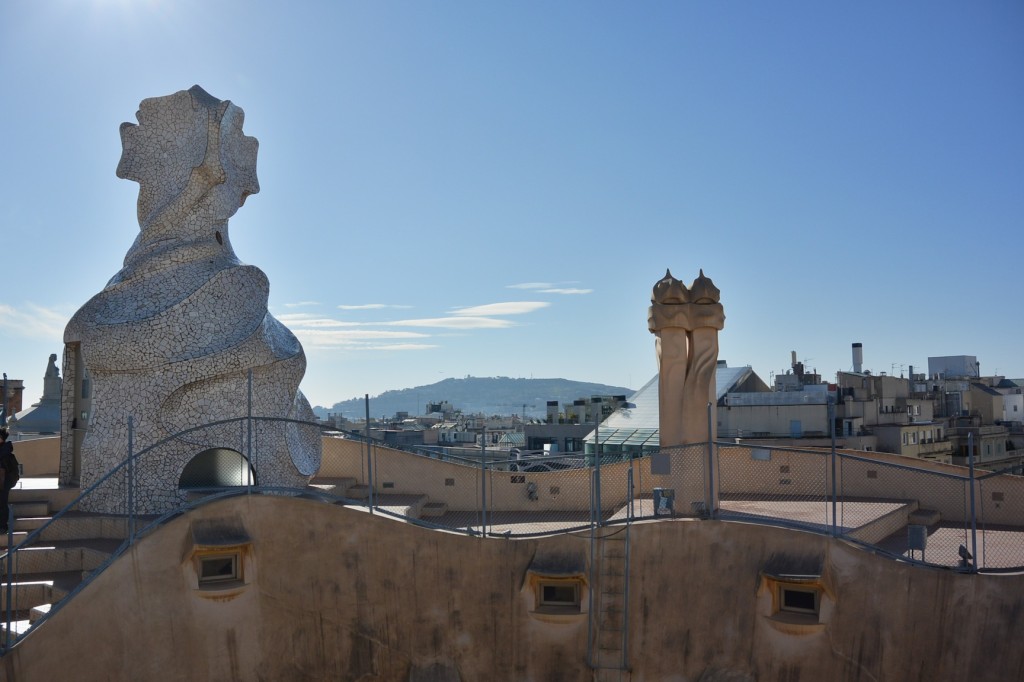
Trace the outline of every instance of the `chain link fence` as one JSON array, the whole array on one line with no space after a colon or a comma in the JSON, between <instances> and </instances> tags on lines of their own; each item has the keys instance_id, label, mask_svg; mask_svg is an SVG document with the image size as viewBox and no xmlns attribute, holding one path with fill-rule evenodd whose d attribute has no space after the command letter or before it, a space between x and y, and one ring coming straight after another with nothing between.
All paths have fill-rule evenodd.
<instances>
[{"instance_id":1,"label":"chain link fence","mask_svg":"<svg viewBox=\"0 0 1024 682\"><path fill-rule=\"evenodd\" d=\"M1024 479L998 472L973 480L976 500L972 500L971 473L960 467L934 464L928 467L895 461L896 455L871 456L820 449L802 449L720 444L717 459L721 473L718 518L763 523L809 530L842 538L904 561L967 570L1002 570L1024 566Z\"/></svg>"},{"instance_id":2,"label":"chain link fence","mask_svg":"<svg viewBox=\"0 0 1024 682\"><path fill-rule=\"evenodd\" d=\"M832 524L832 512L828 490L828 470L829 458L823 453L776 448L723 445L718 446L718 462L720 473L719 518L770 523L801 528L818 532L828 532Z\"/></svg>"},{"instance_id":3,"label":"chain link fence","mask_svg":"<svg viewBox=\"0 0 1024 682\"><path fill-rule=\"evenodd\" d=\"M1021 540L1024 535L1024 495L1021 495L1019 486L1024 482L1022 467L1019 465L984 474L976 479L976 522L972 530L976 537L977 555L977 565L993 571L1019 572L1024 564L1024 544Z\"/></svg>"},{"instance_id":4,"label":"chain link fence","mask_svg":"<svg viewBox=\"0 0 1024 682\"><path fill-rule=\"evenodd\" d=\"M1017 469L975 475L963 468L945 465L917 466L897 460L896 456L722 443L701 443L640 455L570 453L539 457L510 457L505 451L481 450L478 456L457 456L439 451L397 449L353 433L324 432L318 423L241 416L185 431L136 451L131 430L118 466L94 480L83 480L80 497L50 517L51 509L20 504L18 526L6 537L11 550L0 557L0 569L5 577L0 602L3 613L3 646L9 646L43 620L142 536L187 508L224 496L255 493L300 496L393 517L410 523L478 536L525 537L586 530L644 519L698 518L759 523L796 528L842 538L898 560L966 571L1018 571L1024 569L1024 480ZM322 467L313 479L296 474L280 444L301 446L316 439L322 444Z\"/></svg>"}]
</instances>

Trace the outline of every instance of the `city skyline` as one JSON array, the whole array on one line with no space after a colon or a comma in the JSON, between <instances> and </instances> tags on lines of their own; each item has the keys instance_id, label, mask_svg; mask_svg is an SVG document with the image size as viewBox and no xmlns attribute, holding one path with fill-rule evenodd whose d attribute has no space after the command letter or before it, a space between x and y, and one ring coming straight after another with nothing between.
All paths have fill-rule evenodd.
<instances>
[{"instance_id":1,"label":"city skyline","mask_svg":"<svg viewBox=\"0 0 1024 682\"><path fill-rule=\"evenodd\" d=\"M198 85L245 110L245 133L259 139L259 192L230 221L232 244L241 259L270 277L270 310L302 340L309 361L302 388L315 406L465 376L555 377L640 388L658 369L646 319L651 287L668 270L688 284L702 268L721 290L726 319L718 356L733 365L750 365L766 380L790 366L790 352L828 381L851 366L850 343L864 343L864 367L880 373L925 372L928 356L975 355L984 373L1024 378L1023 329L1012 272L1024 252L1020 231L1024 205L1024 94L1017 83L1024 61L1024 8L1014 5L964 6L950 2L850 8L791 3L754 8L654 2L640 9L613 4L311 3L287 10L269 3L95 2L7 3L0 10L0 68L9 94L0 122L8 137L0 176L5 292L0 301L0 371L25 382L24 407L39 400L47 357L61 351L66 320L115 274L136 233L136 184L115 178L121 121L133 121L140 100Z\"/></svg>"}]
</instances>

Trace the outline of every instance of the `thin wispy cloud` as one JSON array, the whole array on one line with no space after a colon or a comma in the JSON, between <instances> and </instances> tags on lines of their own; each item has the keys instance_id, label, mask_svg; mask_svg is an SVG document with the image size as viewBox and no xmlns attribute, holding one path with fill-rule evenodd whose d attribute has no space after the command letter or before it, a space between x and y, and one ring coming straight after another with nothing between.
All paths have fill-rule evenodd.
<instances>
[{"instance_id":1,"label":"thin wispy cloud","mask_svg":"<svg viewBox=\"0 0 1024 682\"><path fill-rule=\"evenodd\" d=\"M381 323L387 326L398 326L455 329L465 330L470 329L497 329L515 326L511 321L482 317L445 317L401 320L384 323Z\"/></svg>"},{"instance_id":2,"label":"thin wispy cloud","mask_svg":"<svg viewBox=\"0 0 1024 682\"><path fill-rule=\"evenodd\" d=\"M518 324L501 316L521 315L548 307L551 303L534 301L517 301L456 308L444 316L377 321L345 321L326 316L303 313L290 313L279 316L280 320L289 326L305 347L320 349L411 351L437 348L438 344L417 342L421 339L430 338L434 334L415 331L401 331L393 328L414 328L448 331L439 336L459 335L463 332L486 329L508 329ZM359 305L338 305L339 309L351 311L408 308L412 306L385 304L363 304Z\"/></svg>"},{"instance_id":3,"label":"thin wispy cloud","mask_svg":"<svg viewBox=\"0 0 1024 682\"><path fill-rule=\"evenodd\" d=\"M579 295L592 293L593 289L588 289L570 286L578 283L574 281L560 282L562 283L534 282L507 285L505 288L535 291L538 293L568 295Z\"/></svg>"},{"instance_id":4,"label":"thin wispy cloud","mask_svg":"<svg viewBox=\"0 0 1024 682\"><path fill-rule=\"evenodd\" d=\"M356 330L348 329L344 330L316 329L292 329L295 335L305 347L312 349L363 349L397 345L408 346L407 350L412 350L414 346L430 347L426 344L411 343L411 341L424 338L429 338L429 335L415 332L363 329Z\"/></svg>"},{"instance_id":5,"label":"thin wispy cloud","mask_svg":"<svg viewBox=\"0 0 1024 682\"><path fill-rule=\"evenodd\" d=\"M294 333L307 349L331 350L376 350L411 351L435 348L434 344L410 342L414 339L429 338L429 335L416 332L409 332L365 329L355 330L295 329Z\"/></svg>"},{"instance_id":6,"label":"thin wispy cloud","mask_svg":"<svg viewBox=\"0 0 1024 682\"><path fill-rule=\"evenodd\" d=\"M300 314L282 315L277 318L297 335L301 332L335 333L347 335L350 339L360 335L366 336L374 333L387 334L399 334L404 333L387 331L374 332L372 328L389 327L407 327L463 330L480 329L500 329L516 326L513 322L507 320L476 316L455 315L446 317L407 319L373 322L364 322L346 321Z\"/></svg>"},{"instance_id":7,"label":"thin wispy cloud","mask_svg":"<svg viewBox=\"0 0 1024 682\"><path fill-rule=\"evenodd\" d=\"M63 340L64 329L69 319L66 314L27 302L23 307L19 308L5 304L0 304L0 330L12 336L27 338L51 340L55 338Z\"/></svg>"},{"instance_id":8,"label":"thin wispy cloud","mask_svg":"<svg viewBox=\"0 0 1024 682\"><path fill-rule=\"evenodd\" d=\"M543 289L538 291L541 293L545 293L567 295L581 295L593 293L593 289L567 288L551 288L549 289Z\"/></svg>"},{"instance_id":9,"label":"thin wispy cloud","mask_svg":"<svg viewBox=\"0 0 1024 682\"><path fill-rule=\"evenodd\" d=\"M313 317L298 319L285 319L289 316L282 316L278 319L283 323L299 328L320 328L343 327L355 327L366 326L367 323L335 320L331 318Z\"/></svg>"},{"instance_id":10,"label":"thin wispy cloud","mask_svg":"<svg viewBox=\"0 0 1024 682\"><path fill-rule=\"evenodd\" d=\"M419 351L433 349L440 346L429 344L422 344L400 343L396 344L364 343L354 342L341 344L306 340L302 340L304 349L308 351L354 351L358 352L367 351L394 351L398 352Z\"/></svg>"},{"instance_id":11,"label":"thin wispy cloud","mask_svg":"<svg viewBox=\"0 0 1024 682\"><path fill-rule=\"evenodd\" d=\"M415 344L405 343L403 344L390 344L386 345L376 344L369 344L357 347L356 350L373 350L396 351L410 351L423 350L437 348L437 345L427 344Z\"/></svg>"},{"instance_id":12,"label":"thin wispy cloud","mask_svg":"<svg viewBox=\"0 0 1024 682\"><path fill-rule=\"evenodd\" d=\"M394 304L369 303L371 304L346 305L344 304L337 306L338 309L351 311L360 310L394 309L409 309L413 306L406 305Z\"/></svg>"},{"instance_id":13,"label":"thin wispy cloud","mask_svg":"<svg viewBox=\"0 0 1024 682\"><path fill-rule=\"evenodd\" d=\"M389 340L408 339L429 338L428 334L418 332L363 329L332 330L312 329L301 329L293 332L297 335L301 334L306 338L335 341L337 342L387 339Z\"/></svg>"},{"instance_id":14,"label":"thin wispy cloud","mask_svg":"<svg viewBox=\"0 0 1024 682\"><path fill-rule=\"evenodd\" d=\"M522 302L506 302L459 308L452 311L452 315L463 316L473 316L477 317L493 315L516 315L529 313L550 306L550 302L527 301Z\"/></svg>"},{"instance_id":15,"label":"thin wispy cloud","mask_svg":"<svg viewBox=\"0 0 1024 682\"><path fill-rule=\"evenodd\" d=\"M283 323L299 323L305 320L317 319L323 316L322 315L311 313L284 313L275 315L276 318Z\"/></svg>"},{"instance_id":16,"label":"thin wispy cloud","mask_svg":"<svg viewBox=\"0 0 1024 682\"><path fill-rule=\"evenodd\" d=\"M532 283L522 283L509 285L505 288L515 289L532 290L539 290L556 286L552 283L530 282Z\"/></svg>"},{"instance_id":17,"label":"thin wispy cloud","mask_svg":"<svg viewBox=\"0 0 1024 682\"><path fill-rule=\"evenodd\" d=\"M306 307L319 305L319 302L313 301L299 301L301 302L283 303L284 307L289 308Z\"/></svg>"}]
</instances>

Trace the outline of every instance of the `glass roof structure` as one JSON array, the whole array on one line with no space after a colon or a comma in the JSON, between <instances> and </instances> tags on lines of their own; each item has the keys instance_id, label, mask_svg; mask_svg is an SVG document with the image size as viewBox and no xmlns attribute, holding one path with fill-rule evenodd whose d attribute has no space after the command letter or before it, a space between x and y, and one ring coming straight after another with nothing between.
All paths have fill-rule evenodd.
<instances>
[{"instance_id":1,"label":"glass roof structure","mask_svg":"<svg viewBox=\"0 0 1024 682\"><path fill-rule=\"evenodd\" d=\"M627 400L633 407L618 409L600 424L599 434L602 452L640 454L659 449L659 395L658 374L656 375ZM728 367L723 364L716 367L716 399L720 402L724 396L748 378L754 372L750 366L736 367ZM583 440L592 450L595 440L593 431Z\"/></svg>"}]
</instances>

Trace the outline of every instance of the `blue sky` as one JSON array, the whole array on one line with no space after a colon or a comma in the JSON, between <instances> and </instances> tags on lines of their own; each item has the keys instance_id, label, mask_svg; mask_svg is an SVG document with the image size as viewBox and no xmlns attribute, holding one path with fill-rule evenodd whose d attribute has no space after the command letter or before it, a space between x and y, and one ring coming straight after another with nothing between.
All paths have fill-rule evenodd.
<instances>
[{"instance_id":1,"label":"blue sky","mask_svg":"<svg viewBox=\"0 0 1024 682\"><path fill-rule=\"evenodd\" d=\"M0 176L3 294L0 298L0 370L26 382L26 404L40 397L47 355L61 352L65 321L117 271L137 232L135 183L115 178L121 121L132 121L140 101L197 85L245 109L245 132L259 139L260 189L231 220L231 239L239 258L266 271L271 283L270 308L304 343L309 366L302 387L314 405L464 376L559 377L638 388L657 371L652 338L645 324L651 288L667 269L688 283L702 267L721 290L727 318L720 358L752 366L765 379L789 366L791 350L826 377L851 367L850 344L862 341L866 369L926 368L928 355L976 354L983 371L1024 377L1021 265L1024 249L1024 5L1018 2L796 3L598 2L255 2L171 0L11 0L0 4L0 127L4 139Z\"/></svg>"}]
</instances>

